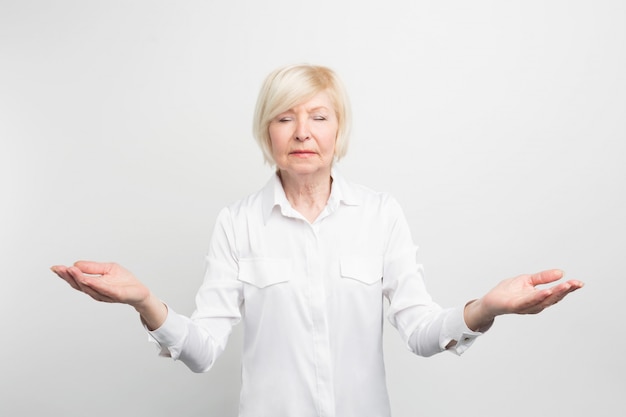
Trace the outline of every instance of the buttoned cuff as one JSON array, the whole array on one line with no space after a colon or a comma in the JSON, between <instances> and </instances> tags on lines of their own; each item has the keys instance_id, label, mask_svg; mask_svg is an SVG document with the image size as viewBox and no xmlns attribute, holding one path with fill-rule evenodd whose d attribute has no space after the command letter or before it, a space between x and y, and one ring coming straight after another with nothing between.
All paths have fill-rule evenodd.
<instances>
[{"instance_id":1,"label":"buttoned cuff","mask_svg":"<svg viewBox=\"0 0 626 417\"><path fill-rule=\"evenodd\" d=\"M149 341L156 344L159 352L159 356L170 357L175 360L179 357L182 345L187 333L187 324L185 318L174 311L168 306L168 313L164 322L159 328L153 331L148 330L144 322L144 327L148 333L148 337Z\"/></svg>"},{"instance_id":2,"label":"buttoned cuff","mask_svg":"<svg viewBox=\"0 0 626 417\"><path fill-rule=\"evenodd\" d=\"M467 327L464 318L464 307L458 307L451 310L444 321L443 328L441 334L440 345L444 348L453 342L455 344L447 349L455 354L460 355L466 351L482 333L473 331Z\"/></svg>"}]
</instances>

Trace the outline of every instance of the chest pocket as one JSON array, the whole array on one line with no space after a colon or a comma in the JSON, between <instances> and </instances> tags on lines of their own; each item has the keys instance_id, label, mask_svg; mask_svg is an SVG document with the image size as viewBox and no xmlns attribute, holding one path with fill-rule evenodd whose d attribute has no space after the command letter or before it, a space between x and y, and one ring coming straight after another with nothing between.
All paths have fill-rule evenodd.
<instances>
[{"instance_id":1,"label":"chest pocket","mask_svg":"<svg viewBox=\"0 0 626 417\"><path fill-rule=\"evenodd\" d=\"M292 265L290 259L272 258L255 258L251 259L239 259L239 269L238 280L252 285L258 288L265 288L280 283L287 282L291 279L292 271Z\"/></svg>"},{"instance_id":2,"label":"chest pocket","mask_svg":"<svg viewBox=\"0 0 626 417\"><path fill-rule=\"evenodd\" d=\"M381 281L383 272L383 261L382 256L376 256L364 257L360 256L358 257L342 257L340 260L340 272L342 277L358 281L367 285L371 285L377 282Z\"/></svg>"}]
</instances>

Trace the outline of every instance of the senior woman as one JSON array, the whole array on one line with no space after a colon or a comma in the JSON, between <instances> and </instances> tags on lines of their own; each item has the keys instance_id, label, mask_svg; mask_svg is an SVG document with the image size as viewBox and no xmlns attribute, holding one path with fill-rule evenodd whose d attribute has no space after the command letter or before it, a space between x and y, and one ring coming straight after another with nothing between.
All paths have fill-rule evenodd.
<instances>
[{"instance_id":1,"label":"senior woman","mask_svg":"<svg viewBox=\"0 0 626 417\"><path fill-rule=\"evenodd\" d=\"M73 287L100 301L124 303L134 306L162 354L184 362L193 372L207 372L224 349L233 324L244 320L244 338L240 416L304 417L313 416L363 417L390 416L382 349L383 298L388 298L387 316L409 349L424 357L448 350L460 355L492 324L496 316L509 313L538 313L584 285L575 279L538 290L535 286L555 282L563 276L559 269L504 280L483 297L458 308L443 309L433 302L424 285L421 266L416 263L416 248L401 208L391 196L351 183L333 169L333 163L346 154L351 116L346 93L335 73L326 67L299 65L280 68L268 76L260 92L254 117L254 133L266 160L277 169L263 189L223 209L218 216L208 252L205 279L196 296L197 307L190 319L175 312L125 269L116 264L80 261L71 266L55 266L51 269Z\"/></svg>"}]
</instances>

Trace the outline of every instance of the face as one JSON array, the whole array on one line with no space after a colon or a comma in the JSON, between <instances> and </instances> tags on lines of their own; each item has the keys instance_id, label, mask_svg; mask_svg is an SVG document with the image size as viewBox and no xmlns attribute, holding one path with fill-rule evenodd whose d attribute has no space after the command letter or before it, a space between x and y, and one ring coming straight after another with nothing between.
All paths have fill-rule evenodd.
<instances>
[{"instance_id":1,"label":"face","mask_svg":"<svg viewBox=\"0 0 626 417\"><path fill-rule=\"evenodd\" d=\"M270 123L269 128L273 158L279 170L294 175L330 174L330 170L332 165L338 128L338 122L332 101L326 92L320 92L307 101L299 104L275 117Z\"/></svg>"}]
</instances>

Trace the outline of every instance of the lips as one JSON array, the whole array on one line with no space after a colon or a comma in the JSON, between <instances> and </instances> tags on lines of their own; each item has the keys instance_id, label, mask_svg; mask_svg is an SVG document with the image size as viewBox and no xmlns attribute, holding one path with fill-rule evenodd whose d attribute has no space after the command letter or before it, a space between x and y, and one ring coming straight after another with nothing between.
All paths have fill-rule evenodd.
<instances>
[{"instance_id":1,"label":"lips","mask_svg":"<svg viewBox=\"0 0 626 417\"><path fill-rule=\"evenodd\" d=\"M289 152L292 155L296 155L301 156L312 155L316 154L316 152L308 150L297 150Z\"/></svg>"}]
</instances>

